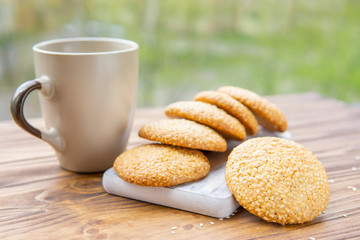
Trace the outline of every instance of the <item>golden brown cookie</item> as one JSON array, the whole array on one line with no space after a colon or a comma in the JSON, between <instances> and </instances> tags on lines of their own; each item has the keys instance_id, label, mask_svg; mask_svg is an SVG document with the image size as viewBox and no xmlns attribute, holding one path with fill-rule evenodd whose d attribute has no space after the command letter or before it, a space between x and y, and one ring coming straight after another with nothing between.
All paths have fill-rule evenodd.
<instances>
[{"instance_id":1,"label":"golden brown cookie","mask_svg":"<svg viewBox=\"0 0 360 240\"><path fill-rule=\"evenodd\" d=\"M269 101L255 93L245 89L237 87L231 86L226 86L218 89L219 92L225 93L236 99L249 108L256 116L260 125L269 130L273 131L277 131L284 132L287 128L287 121L285 116L279 108L275 105L269 102Z\"/></svg>"},{"instance_id":2,"label":"golden brown cookie","mask_svg":"<svg viewBox=\"0 0 360 240\"><path fill-rule=\"evenodd\" d=\"M292 141L273 137L264 137L260 138L254 138L246 141L241 144L232 151L228 158L225 175L226 183L229 189L239 203L246 209L253 214L269 222L273 222L283 224L297 224L311 221L322 212L326 209L330 197L329 186L326 173L324 168L318 159L309 151L299 144Z\"/></svg>"},{"instance_id":3,"label":"golden brown cookie","mask_svg":"<svg viewBox=\"0 0 360 240\"><path fill-rule=\"evenodd\" d=\"M123 179L128 182L144 186L159 187L167 187L197 180L206 176L210 169L210 165L206 156L201 152L197 150L179 147L160 144L149 144L145 145L142 145L122 153L115 161L113 167L117 174Z\"/></svg>"},{"instance_id":4,"label":"golden brown cookie","mask_svg":"<svg viewBox=\"0 0 360 240\"><path fill-rule=\"evenodd\" d=\"M238 119L244 126L248 135L253 135L257 133L258 129L258 125L257 121L255 117L249 109L237 100L233 98L227 94L219 92L213 91L204 91L197 94L194 98L195 101L199 101L204 102L215 105L220 108L224 110L231 115Z\"/></svg>"},{"instance_id":5,"label":"golden brown cookie","mask_svg":"<svg viewBox=\"0 0 360 240\"><path fill-rule=\"evenodd\" d=\"M149 140L156 141L167 144L172 145L179 146L196 149L224 152L227 148L227 144L225 139L218 133L212 129L204 125L189 120L183 119L164 119L158 121L147 123L142 126L139 132L139 136L145 138Z\"/></svg>"},{"instance_id":6,"label":"golden brown cookie","mask_svg":"<svg viewBox=\"0 0 360 240\"><path fill-rule=\"evenodd\" d=\"M225 138L238 140L242 140L246 138L246 134L244 126L235 118L230 115L223 110L213 105L206 103L195 101L184 101L171 104L165 109L165 113L168 117L173 118L184 118L198 122L206 125L214 129L224 136Z\"/></svg>"}]
</instances>

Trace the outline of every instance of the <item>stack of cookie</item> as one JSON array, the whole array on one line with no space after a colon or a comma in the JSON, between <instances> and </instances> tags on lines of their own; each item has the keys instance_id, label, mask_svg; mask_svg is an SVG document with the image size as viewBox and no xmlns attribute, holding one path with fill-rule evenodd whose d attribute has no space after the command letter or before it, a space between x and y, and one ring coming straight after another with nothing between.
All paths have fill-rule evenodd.
<instances>
[{"instance_id":1,"label":"stack of cookie","mask_svg":"<svg viewBox=\"0 0 360 240\"><path fill-rule=\"evenodd\" d=\"M287 122L284 114L276 106L260 96L248 90L237 87L229 86L218 88L218 91L206 91L198 93L195 97L193 101L182 101L171 104L165 109L165 113L170 119L153 122L143 125L139 132L139 136L151 140L171 145L203 150L224 152L227 148L226 139L238 140L243 141L247 135L253 135L257 133L258 129L258 123L268 130L275 131L285 131L287 127Z\"/></svg>"},{"instance_id":2,"label":"stack of cookie","mask_svg":"<svg viewBox=\"0 0 360 240\"><path fill-rule=\"evenodd\" d=\"M165 109L165 114L170 118L144 124L139 131L139 136L160 143L141 145L123 153L115 160L114 169L121 178L129 182L145 186L172 186L200 179L206 176L210 170L209 160L200 150L225 152L227 148L227 139L240 140L245 140L247 135L255 135L258 131L258 123L267 130L284 132L287 128L287 122L285 116L276 106L260 96L248 90L232 86L220 87L217 91L207 91L198 93L192 101L184 101L171 104ZM226 185L237 200L243 207L266 221L284 224L301 223L310 221L321 213L326 207L329 201L329 187L325 170L321 164L312 153L293 141L269 137L260 137L246 141L233 149L227 161L225 175Z\"/></svg>"},{"instance_id":3,"label":"stack of cookie","mask_svg":"<svg viewBox=\"0 0 360 240\"><path fill-rule=\"evenodd\" d=\"M243 140L249 135L255 135L258 130L258 123L267 129L274 131L285 131L287 127L286 119L283 113L274 105L260 96L248 90L232 86L220 87L217 91L206 91L198 93L192 101L184 101L171 104L165 109L165 114L170 118L144 124L139 131L139 137L158 142L162 144L150 144L137 147L120 155L114 163L114 169L120 177L129 182L145 186L172 186L206 177L210 170L210 165L208 159L200 150L224 152L228 149L226 139Z\"/></svg>"}]
</instances>

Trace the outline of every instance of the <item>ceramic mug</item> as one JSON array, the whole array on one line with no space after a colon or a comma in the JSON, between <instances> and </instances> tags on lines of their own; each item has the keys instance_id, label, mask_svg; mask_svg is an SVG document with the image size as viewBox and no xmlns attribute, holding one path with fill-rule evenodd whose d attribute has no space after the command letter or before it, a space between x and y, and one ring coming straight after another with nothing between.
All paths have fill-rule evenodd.
<instances>
[{"instance_id":1,"label":"ceramic mug","mask_svg":"<svg viewBox=\"0 0 360 240\"><path fill-rule=\"evenodd\" d=\"M108 38L70 38L45 41L33 46L35 65L36 79L25 82L18 87L14 94L11 104L11 112L14 120L21 128L50 144L55 150L60 166L68 170L78 172L99 172L111 167L116 157L126 149L136 104L136 93L138 77L138 43L127 40ZM28 123L24 116L23 107L27 96L34 90L39 90L40 103L46 130L39 130Z\"/></svg>"}]
</instances>

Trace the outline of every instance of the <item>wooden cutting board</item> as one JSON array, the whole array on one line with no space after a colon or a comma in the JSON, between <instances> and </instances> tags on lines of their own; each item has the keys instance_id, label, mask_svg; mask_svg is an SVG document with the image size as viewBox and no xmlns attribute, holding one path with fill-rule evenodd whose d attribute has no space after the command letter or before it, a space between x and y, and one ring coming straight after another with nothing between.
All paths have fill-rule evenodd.
<instances>
[{"instance_id":1,"label":"wooden cutting board","mask_svg":"<svg viewBox=\"0 0 360 240\"><path fill-rule=\"evenodd\" d=\"M227 151L223 153L213 152L206 152L205 154L209 159L211 167L210 173L203 179L189 183L179 185L172 187L147 187L129 183L121 179L116 173L113 168L108 169L104 174L102 183L104 188L108 193L120 196L138 200L193 212L218 218L225 218L234 212L239 206L239 205L228 189L225 182L225 168L227 159L232 149L242 142L236 141L229 141ZM261 129L255 137L264 136L274 136L291 139L291 134L288 132L280 133L267 131Z\"/></svg>"}]
</instances>

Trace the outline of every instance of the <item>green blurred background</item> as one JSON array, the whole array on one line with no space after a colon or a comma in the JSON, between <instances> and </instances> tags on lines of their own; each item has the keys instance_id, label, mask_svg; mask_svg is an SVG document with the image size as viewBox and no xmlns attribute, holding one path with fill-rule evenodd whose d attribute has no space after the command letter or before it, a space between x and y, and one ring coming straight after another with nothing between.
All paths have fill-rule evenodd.
<instances>
[{"instance_id":1,"label":"green blurred background","mask_svg":"<svg viewBox=\"0 0 360 240\"><path fill-rule=\"evenodd\" d=\"M10 119L9 104L13 92L20 83L34 78L32 45L40 41L57 38L84 36L97 36L123 38L137 41L140 46L140 70L138 94L138 107L164 106L177 100L191 99L198 91L218 88L223 85L235 85L250 89L261 94L283 94L308 91L315 91L351 103L360 102L360 1L352 0L324 0L320 1L306 0L267 1L207 0L107 0L0 0L0 119ZM40 116L36 93L32 95L26 106L26 114L31 117Z\"/></svg>"}]
</instances>

